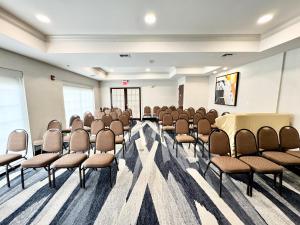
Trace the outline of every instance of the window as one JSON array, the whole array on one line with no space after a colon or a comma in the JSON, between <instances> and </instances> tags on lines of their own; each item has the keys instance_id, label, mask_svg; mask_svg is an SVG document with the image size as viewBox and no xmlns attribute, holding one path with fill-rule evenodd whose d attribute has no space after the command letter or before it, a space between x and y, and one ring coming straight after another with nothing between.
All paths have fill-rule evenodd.
<instances>
[{"instance_id":1,"label":"window","mask_svg":"<svg viewBox=\"0 0 300 225\"><path fill-rule=\"evenodd\" d=\"M63 87L64 103L66 120L67 128L68 126L70 117L75 114L79 115L82 119L84 113L87 111L93 112L95 108L94 99L94 93L92 88L87 88L74 86L64 85Z\"/></svg>"},{"instance_id":2,"label":"window","mask_svg":"<svg viewBox=\"0 0 300 225\"><path fill-rule=\"evenodd\" d=\"M10 132L16 129L25 129L29 134L29 127L27 110L25 94L22 79L22 72L1 68L0 69L0 129L0 154L5 154L7 145L7 139ZM29 147L28 153L31 152Z\"/></svg>"}]
</instances>

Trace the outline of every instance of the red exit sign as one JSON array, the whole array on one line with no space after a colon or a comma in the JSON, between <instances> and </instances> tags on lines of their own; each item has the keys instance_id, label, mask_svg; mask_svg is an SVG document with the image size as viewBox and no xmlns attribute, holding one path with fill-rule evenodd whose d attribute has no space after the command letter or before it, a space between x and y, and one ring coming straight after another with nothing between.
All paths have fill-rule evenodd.
<instances>
[{"instance_id":1,"label":"red exit sign","mask_svg":"<svg viewBox=\"0 0 300 225\"><path fill-rule=\"evenodd\" d=\"M129 81L127 80L122 80L122 86L127 86Z\"/></svg>"}]
</instances>

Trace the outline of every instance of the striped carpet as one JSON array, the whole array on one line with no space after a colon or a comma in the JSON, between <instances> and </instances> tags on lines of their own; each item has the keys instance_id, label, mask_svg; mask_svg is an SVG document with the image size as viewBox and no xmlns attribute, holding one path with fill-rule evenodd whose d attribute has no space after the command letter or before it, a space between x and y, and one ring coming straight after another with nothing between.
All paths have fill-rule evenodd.
<instances>
[{"instance_id":1,"label":"striped carpet","mask_svg":"<svg viewBox=\"0 0 300 225\"><path fill-rule=\"evenodd\" d=\"M300 183L299 176L288 170L284 170L284 187L282 197L274 190L272 177L265 175L255 175L254 180L253 198L246 196L246 181L243 176L224 176L223 199L218 196L219 178L212 171L208 171L206 179L203 178L203 172L207 163L207 157L202 158L197 146L197 160L193 155L193 146L189 150L188 145L180 146L177 159L172 147L173 143L171 136L166 134L164 140L161 139L155 123L149 122L137 122L132 131L131 141L127 143L128 150L123 158L120 150L118 154L119 168L118 174L114 168L114 186L110 189L109 178L109 170L87 171L86 189L80 189L79 184L78 171L58 170L55 190L48 187L47 173L43 170L26 170L25 179L26 190L21 190L19 169L11 173L11 189L7 188L5 176L0 179L0 224L101 224L105 225L116 224L124 225L131 224L167 224L171 225L194 224L280 224L300 224Z\"/></svg>"}]
</instances>

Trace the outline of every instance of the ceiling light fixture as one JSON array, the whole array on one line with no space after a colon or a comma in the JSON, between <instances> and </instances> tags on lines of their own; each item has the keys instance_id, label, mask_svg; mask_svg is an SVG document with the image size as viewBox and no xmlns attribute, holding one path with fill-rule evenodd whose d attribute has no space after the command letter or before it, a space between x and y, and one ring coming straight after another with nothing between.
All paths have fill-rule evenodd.
<instances>
[{"instance_id":1,"label":"ceiling light fixture","mask_svg":"<svg viewBox=\"0 0 300 225\"><path fill-rule=\"evenodd\" d=\"M38 14L34 17L36 17L36 19L43 23L50 23L51 21L47 16L40 14Z\"/></svg>"},{"instance_id":2,"label":"ceiling light fixture","mask_svg":"<svg viewBox=\"0 0 300 225\"><path fill-rule=\"evenodd\" d=\"M223 69L224 71L228 70L228 67L224 67Z\"/></svg>"},{"instance_id":3,"label":"ceiling light fixture","mask_svg":"<svg viewBox=\"0 0 300 225\"><path fill-rule=\"evenodd\" d=\"M146 72L150 72L151 71L150 68L146 68L145 70Z\"/></svg>"},{"instance_id":4,"label":"ceiling light fixture","mask_svg":"<svg viewBox=\"0 0 300 225\"><path fill-rule=\"evenodd\" d=\"M147 13L144 18L145 23L149 25L152 25L156 23L156 15L153 13Z\"/></svg>"},{"instance_id":5,"label":"ceiling light fixture","mask_svg":"<svg viewBox=\"0 0 300 225\"><path fill-rule=\"evenodd\" d=\"M273 14L267 14L262 16L257 20L257 24L262 25L260 24L264 24L272 20L273 18Z\"/></svg>"}]
</instances>

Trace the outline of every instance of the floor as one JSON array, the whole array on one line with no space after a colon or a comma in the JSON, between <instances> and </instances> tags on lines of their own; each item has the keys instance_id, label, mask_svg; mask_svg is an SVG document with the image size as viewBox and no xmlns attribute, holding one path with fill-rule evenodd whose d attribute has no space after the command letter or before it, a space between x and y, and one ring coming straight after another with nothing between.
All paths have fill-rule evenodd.
<instances>
[{"instance_id":1,"label":"floor","mask_svg":"<svg viewBox=\"0 0 300 225\"><path fill-rule=\"evenodd\" d=\"M114 185L111 189L108 179L110 170L88 171L86 189L80 189L79 184L78 171L61 170L57 172L56 189L52 189L48 187L47 173L43 170L27 170L25 176L26 190L21 190L19 169L11 173L11 188L7 189L5 177L1 177L0 184L0 224L101 224L105 225L116 224L124 225L129 224L167 224L171 225L194 224L281 224L300 224L300 183L299 176L288 170L284 172L283 193L281 197L273 188L272 177L264 175L256 176L253 192L253 197L246 196L246 179L242 176L224 177L223 199L218 196L218 188L219 180L216 174L211 171L207 173L206 179L203 178L203 172L207 163L207 155L203 159L197 146L197 159L193 155L193 146L189 150L188 145L179 146L179 153L177 158L172 147L173 143L172 138L167 134L162 142L155 122L137 122L133 129L131 141L127 145L128 149L124 159L120 151L118 152L119 168L118 174L114 168Z\"/></svg>"}]
</instances>

